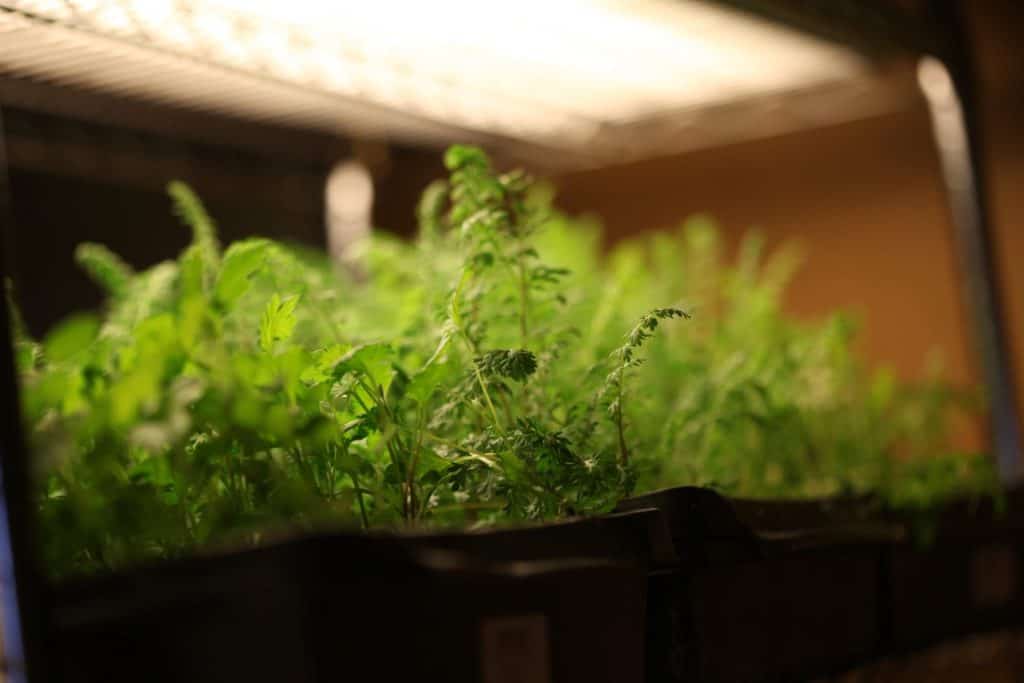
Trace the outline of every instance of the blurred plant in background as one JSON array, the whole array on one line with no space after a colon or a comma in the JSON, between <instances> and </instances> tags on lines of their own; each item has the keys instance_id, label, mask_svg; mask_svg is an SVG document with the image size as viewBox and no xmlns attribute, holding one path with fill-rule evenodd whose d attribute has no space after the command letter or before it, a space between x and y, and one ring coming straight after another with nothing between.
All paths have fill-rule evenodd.
<instances>
[{"instance_id":1,"label":"blurred plant in background","mask_svg":"<svg viewBox=\"0 0 1024 683\"><path fill-rule=\"evenodd\" d=\"M638 454L637 473L640 488L647 489L686 483L717 487L731 494L752 497L830 496L875 493L895 504L930 506L949 494L995 490L998 481L988 459L979 454L951 453L951 417L978 411L979 397L946 384L937 370L921 383L900 383L886 369L872 373L859 362L853 348L857 324L842 311L816 321L800 321L783 313L782 296L800 262L792 245L766 255L762 236L751 232L741 243L735 263L727 263L719 233L710 219L700 216L689 219L675 233L658 233L618 244L605 258L580 244L580 227L567 218L551 232L561 254L588 254L569 265L584 280L580 290L604 294L591 299L591 310L580 317L588 339L608 337L646 301L669 301L693 313L687 325L669 327L649 348L647 364L636 377L638 389L630 422Z\"/></svg>"},{"instance_id":2,"label":"blurred plant in background","mask_svg":"<svg viewBox=\"0 0 1024 683\"><path fill-rule=\"evenodd\" d=\"M282 526L350 525L364 528L542 519L607 511L632 491L682 484L713 486L743 496L800 496L872 493L895 504L928 507L948 495L996 490L988 459L945 453L949 412L964 407L960 396L938 380L921 386L902 386L885 373L870 377L851 352L854 327L842 314L817 323L798 322L782 314L780 298L797 262L791 250L765 257L757 235L745 240L735 265L727 265L716 229L706 218L691 219L680 230L621 243L605 254L598 225L558 214L549 191L519 173L498 174L480 150L454 146L445 157L451 176L426 188L419 210L420 235L411 243L375 233L349 255L359 261L358 277L317 253L258 238L221 248L211 219L187 186L170 185L175 209L194 234L192 244L176 259L137 273L102 245L81 244L77 260L108 293L102 315L74 315L38 343L15 321L14 335L29 433L35 448L46 564L58 575L108 568L220 542L258 542Z\"/></svg>"}]
</instances>

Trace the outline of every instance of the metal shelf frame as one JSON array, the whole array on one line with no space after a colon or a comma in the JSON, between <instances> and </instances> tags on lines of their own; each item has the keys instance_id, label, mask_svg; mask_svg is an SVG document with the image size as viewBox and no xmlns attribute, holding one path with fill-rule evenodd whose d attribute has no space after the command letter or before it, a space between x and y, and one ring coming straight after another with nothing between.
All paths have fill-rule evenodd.
<instances>
[{"instance_id":1,"label":"metal shelf frame","mask_svg":"<svg viewBox=\"0 0 1024 683\"><path fill-rule=\"evenodd\" d=\"M967 310L975 353L987 394L993 452L1005 487L1019 482L1024 473L1015 368L1006 331L1005 309L999 289L1002 280L994 257L995 243L989 207L978 85L965 12L966 0L930 0L858 2L854 0L712 0L844 44L875 60L899 53L917 61L921 82L930 63L932 74L946 82L935 85L944 92L930 94L925 83L920 84L932 117L934 138L940 160L960 268L963 307Z\"/></svg>"},{"instance_id":2,"label":"metal shelf frame","mask_svg":"<svg viewBox=\"0 0 1024 683\"><path fill-rule=\"evenodd\" d=\"M932 33L932 56L940 62L948 73L950 92L928 96L936 143L941 161L960 262L964 303L973 325L974 343L987 391L992 446L1004 487L1021 480L1021 434L1013 360L1006 331L1005 309L999 287L1002 280L994 257L995 243L988 197L978 85L962 4L950 0L931 0L928 7L935 29Z\"/></svg>"}]
</instances>

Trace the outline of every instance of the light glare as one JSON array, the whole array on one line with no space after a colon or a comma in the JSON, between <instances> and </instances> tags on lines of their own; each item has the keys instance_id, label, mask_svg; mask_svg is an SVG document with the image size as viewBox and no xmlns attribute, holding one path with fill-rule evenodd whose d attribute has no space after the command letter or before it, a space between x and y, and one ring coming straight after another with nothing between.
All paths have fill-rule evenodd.
<instances>
[{"instance_id":1,"label":"light glare","mask_svg":"<svg viewBox=\"0 0 1024 683\"><path fill-rule=\"evenodd\" d=\"M586 144L600 127L625 124L661 114L815 86L857 75L864 65L849 52L801 34L701 2L674 0L531 0L497 4L475 0L436 0L432 2L341 0L69 0L66 4L43 0L0 0L0 7L10 5L59 21L62 8L72 7L73 24L101 34L167 50L206 63L270 77L286 83L403 112L440 123L562 146Z\"/></svg>"}]
</instances>

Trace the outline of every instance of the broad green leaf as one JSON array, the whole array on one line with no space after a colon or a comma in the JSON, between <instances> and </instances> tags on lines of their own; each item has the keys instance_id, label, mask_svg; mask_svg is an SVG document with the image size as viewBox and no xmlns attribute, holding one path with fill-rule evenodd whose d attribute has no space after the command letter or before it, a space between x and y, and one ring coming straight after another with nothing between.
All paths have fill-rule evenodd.
<instances>
[{"instance_id":1,"label":"broad green leaf","mask_svg":"<svg viewBox=\"0 0 1024 683\"><path fill-rule=\"evenodd\" d=\"M425 403L438 389L443 380L452 372L447 365L439 363L431 363L422 368L411 378L405 392L407 396L420 403Z\"/></svg>"},{"instance_id":2,"label":"broad green leaf","mask_svg":"<svg viewBox=\"0 0 1024 683\"><path fill-rule=\"evenodd\" d=\"M151 365L141 364L113 384L109 392L110 420L113 425L120 427L129 425L141 415L152 411L159 405L160 395L160 377L159 368Z\"/></svg>"},{"instance_id":3,"label":"broad green leaf","mask_svg":"<svg viewBox=\"0 0 1024 683\"><path fill-rule=\"evenodd\" d=\"M336 423L332 420L323 416L315 416L306 422L296 436L301 439L304 446L312 449L327 448L337 445L338 433Z\"/></svg>"},{"instance_id":4,"label":"broad green leaf","mask_svg":"<svg viewBox=\"0 0 1024 683\"><path fill-rule=\"evenodd\" d=\"M85 385L85 379L81 371L70 373L68 384L65 389L65 393L62 403L62 407L64 414L69 415L88 409L88 403L84 395Z\"/></svg>"},{"instance_id":5,"label":"broad green leaf","mask_svg":"<svg viewBox=\"0 0 1024 683\"><path fill-rule=\"evenodd\" d=\"M382 343L374 343L356 347L351 350L340 359L335 368L335 375L339 376L349 371L355 371L363 374L369 378L373 384L379 386L385 393L394 374L393 365L396 355L394 351L389 345Z\"/></svg>"},{"instance_id":6,"label":"broad green leaf","mask_svg":"<svg viewBox=\"0 0 1024 683\"><path fill-rule=\"evenodd\" d=\"M259 345L263 351L268 352L272 350L276 342L284 341L290 338L294 330L296 323L295 309L299 299L299 296L289 296L282 300L276 292L265 308L260 322L259 335Z\"/></svg>"},{"instance_id":7,"label":"broad green leaf","mask_svg":"<svg viewBox=\"0 0 1024 683\"><path fill-rule=\"evenodd\" d=\"M466 145L453 145L446 152L444 158L445 165L449 170L454 171L467 166L482 166L486 168L489 164L486 156L479 148Z\"/></svg>"},{"instance_id":8,"label":"broad green leaf","mask_svg":"<svg viewBox=\"0 0 1024 683\"><path fill-rule=\"evenodd\" d=\"M237 397L231 406L231 415L233 420L243 427L254 430L261 429L263 425L264 411L264 406L256 397L249 395L243 395Z\"/></svg>"},{"instance_id":9,"label":"broad green leaf","mask_svg":"<svg viewBox=\"0 0 1024 683\"><path fill-rule=\"evenodd\" d=\"M229 380L238 385L238 389L247 390L255 388L278 388L278 369L275 362L262 353L236 353L231 357L230 362L233 372Z\"/></svg>"},{"instance_id":10,"label":"broad green leaf","mask_svg":"<svg viewBox=\"0 0 1024 683\"><path fill-rule=\"evenodd\" d=\"M269 407L264 414L263 421L264 427L267 433L274 438L280 440L286 440L290 439L295 430L296 424L296 415L286 406L282 404L274 404Z\"/></svg>"},{"instance_id":11,"label":"broad green leaf","mask_svg":"<svg viewBox=\"0 0 1024 683\"><path fill-rule=\"evenodd\" d=\"M43 374L32 382L23 387L23 401L24 409L28 416L34 419L39 419L48 411L60 409L64 398L71 382L71 372L63 368L56 370L50 370Z\"/></svg>"},{"instance_id":12,"label":"broad green leaf","mask_svg":"<svg viewBox=\"0 0 1024 683\"><path fill-rule=\"evenodd\" d=\"M352 348L347 345L335 344L314 352L311 364L300 374L300 379L307 384L316 384L326 381L332 377L332 373L339 362Z\"/></svg>"},{"instance_id":13,"label":"broad green leaf","mask_svg":"<svg viewBox=\"0 0 1024 683\"><path fill-rule=\"evenodd\" d=\"M138 325L135 332L135 345L139 350L141 357L147 360L158 360L179 350L179 328L175 316L169 313L164 313L147 319Z\"/></svg>"},{"instance_id":14,"label":"broad green leaf","mask_svg":"<svg viewBox=\"0 0 1024 683\"><path fill-rule=\"evenodd\" d=\"M43 339L43 348L47 359L52 362L62 362L68 360L86 349L96 338L100 325L99 319L94 314L77 314L62 322Z\"/></svg>"},{"instance_id":15,"label":"broad green leaf","mask_svg":"<svg viewBox=\"0 0 1024 683\"><path fill-rule=\"evenodd\" d=\"M257 238L234 243L226 252L214 288L214 299L224 308L229 310L248 289L250 284L250 277L264 266L271 244L268 240Z\"/></svg>"},{"instance_id":16,"label":"broad green leaf","mask_svg":"<svg viewBox=\"0 0 1024 683\"><path fill-rule=\"evenodd\" d=\"M201 335L207 312L206 300L199 296L191 296L182 300L179 309L179 331L182 344L185 349L190 350L194 348Z\"/></svg>"},{"instance_id":17,"label":"broad green leaf","mask_svg":"<svg viewBox=\"0 0 1024 683\"><path fill-rule=\"evenodd\" d=\"M339 468L346 472L358 475L362 470L364 466L364 461L355 454L349 450L346 450L339 455L336 462Z\"/></svg>"},{"instance_id":18,"label":"broad green leaf","mask_svg":"<svg viewBox=\"0 0 1024 683\"><path fill-rule=\"evenodd\" d=\"M295 403L299 393L303 388L303 373L311 366L312 356L302 348L297 346L292 346L275 357L275 360L284 391L290 403Z\"/></svg>"}]
</instances>

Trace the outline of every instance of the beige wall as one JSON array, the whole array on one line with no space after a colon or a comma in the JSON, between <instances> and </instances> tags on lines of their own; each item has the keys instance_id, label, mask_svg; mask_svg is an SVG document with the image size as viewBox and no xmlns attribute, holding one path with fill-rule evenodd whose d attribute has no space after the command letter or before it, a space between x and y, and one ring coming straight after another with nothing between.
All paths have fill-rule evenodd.
<instances>
[{"instance_id":1,"label":"beige wall","mask_svg":"<svg viewBox=\"0 0 1024 683\"><path fill-rule=\"evenodd\" d=\"M671 225L693 212L709 212L734 244L751 226L761 229L773 244L796 239L806 252L806 263L789 292L787 304L795 314L814 316L840 307L861 313L866 323L861 349L874 361L892 364L907 376L917 375L923 353L933 347L942 348L958 381L970 378L956 278L956 266L937 164L929 137L926 113L918 111L800 134L561 178L561 204L571 210L593 210L604 218L611 238Z\"/></svg>"},{"instance_id":2,"label":"beige wall","mask_svg":"<svg viewBox=\"0 0 1024 683\"><path fill-rule=\"evenodd\" d=\"M807 261L788 293L787 306L795 315L814 316L839 308L859 313L864 325L858 349L873 365L889 365L906 378L921 376L928 352L938 351L946 362L948 377L961 385L979 380L970 345L967 316L961 300L956 253L927 114L924 108L814 131L601 170L567 175L559 179L561 205L572 211L594 211L604 219L612 239L649 229L670 226L695 211L712 213L733 245L749 227L759 227L773 244L796 239L803 247ZM1024 235L1013 227L1024 214L1024 199L1015 190L1024 178L1024 155L1020 155L1013 128L995 121L990 137L994 151L991 173L1000 260L1019 366L1024 370L1024 273L1013 266L1024 254ZM965 439L976 444L978 429L971 429ZM1024 384L1024 374L1018 373L1018 384Z\"/></svg>"}]
</instances>

